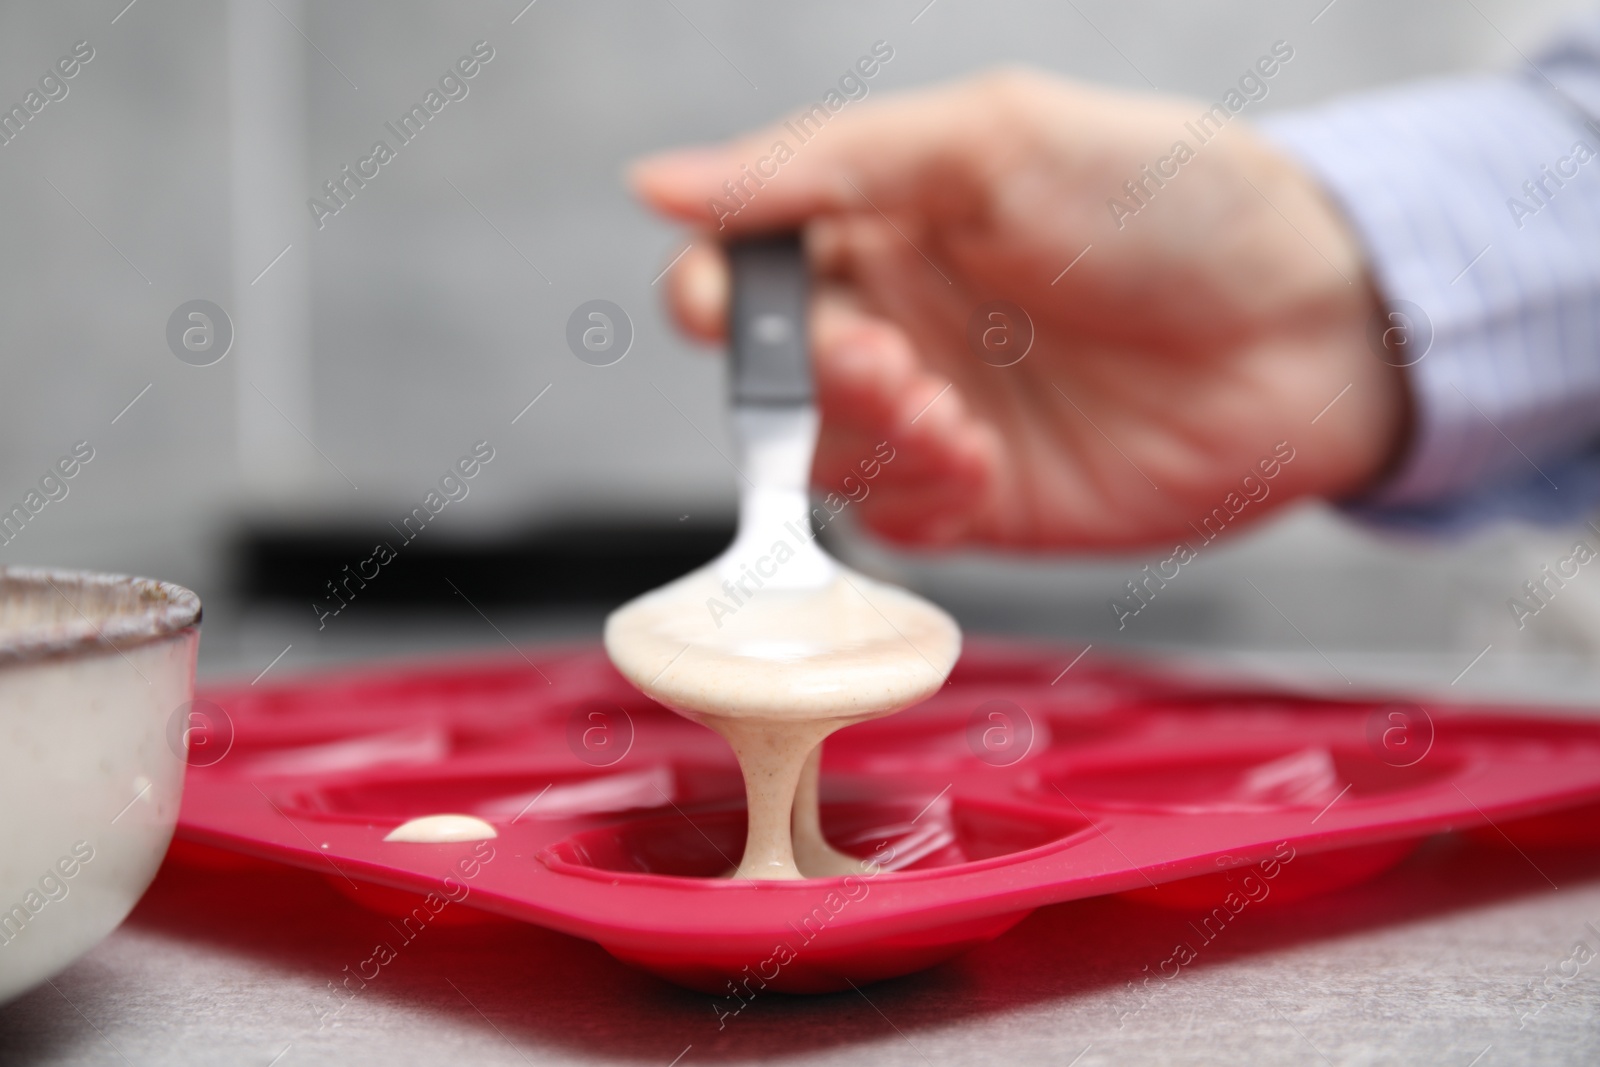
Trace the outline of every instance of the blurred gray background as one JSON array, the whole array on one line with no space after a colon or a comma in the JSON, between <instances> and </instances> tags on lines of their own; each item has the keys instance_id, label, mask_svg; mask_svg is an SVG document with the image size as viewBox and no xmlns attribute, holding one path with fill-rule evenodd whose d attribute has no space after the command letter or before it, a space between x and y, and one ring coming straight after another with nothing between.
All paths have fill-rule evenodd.
<instances>
[{"instance_id":1,"label":"blurred gray background","mask_svg":"<svg viewBox=\"0 0 1600 1067\"><path fill-rule=\"evenodd\" d=\"M596 634L604 604L553 612L533 602L450 616L353 606L321 631L311 608L250 599L237 576L237 541L249 529L377 528L406 514L473 441L490 440L497 456L427 535L469 549L554 523L730 521L735 480L706 437L726 450L720 365L673 335L652 282L684 244L683 234L645 214L624 191L624 163L653 149L728 136L816 98L880 38L896 51L872 85L874 95L1017 62L1108 85L1144 89L1134 65L1164 90L1215 98L1280 37L1297 51L1258 109L1301 107L1335 94L1440 73L1512 66L1580 2L1569 0L1206 2L1174 0L754 4L722 0L460 0L448 4L367 0L68 0L0 7L0 103L16 103L74 42L88 40L95 57L0 155L0 501L14 503L74 441L89 440L96 459L8 546L0 561L141 572L193 586L207 602L206 670L252 675L288 645L281 671L332 658L499 640ZM1213 663L1267 651L1302 680L1399 682L1444 690L1472 662L1457 691L1522 690L1532 677L1587 692L1587 662L1600 642L1600 591L1587 571L1521 632L1505 602L1579 534L1502 528L1450 544L1388 542L1308 507L1205 557L1122 633L1105 603L1149 559L913 559L847 534L839 551L931 592L974 628L1203 652ZM495 51L469 88L319 231L304 202L368 147L480 39ZM577 304L600 297L625 307L637 332L629 355L611 367L586 366L566 349L564 323ZM166 321L178 305L202 297L223 306L237 331L231 352L212 367L187 366L167 348Z\"/></svg>"}]
</instances>

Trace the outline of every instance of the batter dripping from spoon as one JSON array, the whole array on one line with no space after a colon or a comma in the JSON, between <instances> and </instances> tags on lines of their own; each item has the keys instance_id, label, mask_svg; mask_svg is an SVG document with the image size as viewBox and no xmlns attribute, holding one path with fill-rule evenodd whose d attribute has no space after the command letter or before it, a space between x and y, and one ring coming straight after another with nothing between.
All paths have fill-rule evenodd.
<instances>
[{"instance_id":1,"label":"batter dripping from spoon","mask_svg":"<svg viewBox=\"0 0 1600 1067\"><path fill-rule=\"evenodd\" d=\"M809 533L808 480L818 430L805 337L805 268L796 238L742 242L729 250L734 282L730 327L735 430L740 446L741 500L738 536L725 554L706 566L625 605L607 619L604 644L620 672L647 695L726 738L739 761L746 785L749 821L744 857L733 876L748 879L823 877L859 872L859 862L828 845L819 826L818 785L822 741L842 727L895 712L926 698L942 687L960 651L960 630L945 612L913 594L852 572L821 551Z\"/></svg>"}]
</instances>

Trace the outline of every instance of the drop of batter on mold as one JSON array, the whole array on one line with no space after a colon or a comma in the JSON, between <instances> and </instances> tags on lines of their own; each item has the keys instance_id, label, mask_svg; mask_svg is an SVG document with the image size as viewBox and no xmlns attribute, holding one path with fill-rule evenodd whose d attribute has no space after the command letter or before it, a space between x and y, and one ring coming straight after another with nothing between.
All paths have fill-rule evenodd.
<instances>
[{"instance_id":1,"label":"drop of batter on mold","mask_svg":"<svg viewBox=\"0 0 1600 1067\"><path fill-rule=\"evenodd\" d=\"M739 761L746 788L749 818L745 854L732 876L744 879L792 879L861 873L865 863L829 846L820 827L818 792L822 741L842 727L900 711L932 695L944 684L960 653L961 633L950 615L917 595L849 570L820 550L809 528L808 480L818 432L805 337L806 273L796 237L744 241L729 248L733 279L729 334L732 344L733 424L742 475L738 535L719 559L614 611L605 624L605 648L618 670L646 695L724 736Z\"/></svg>"},{"instance_id":2,"label":"drop of batter on mold","mask_svg":"<svg viewBox=\"0 0 1600 1067\"><path fill-rule=\"evenodd\" d=\"M494 839L499 835L493 826L477 816L453 813L442 813L412 818L392 830L382 839L387 842L426 843L442 843Z\"/></svg>"}]
</instances>

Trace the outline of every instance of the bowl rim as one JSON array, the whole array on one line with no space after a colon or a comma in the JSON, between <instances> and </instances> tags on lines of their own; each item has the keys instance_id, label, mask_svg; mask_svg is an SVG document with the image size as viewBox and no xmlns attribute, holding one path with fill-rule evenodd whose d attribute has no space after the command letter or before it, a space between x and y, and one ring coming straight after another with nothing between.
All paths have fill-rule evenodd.
<instances>
[{"instance_id":1,"label":"bowl rim","mask_svg":"<svg viewBox=\"0 0 1600 1067\"><path fill-rule=\"evenodd\" d=\"M98 625L79 611L79 619L71 622L30 627L10 637L0 637L0 668L54 659L118 651L172 637L201 624L202 604L195 592L176 584L140 577L83 570L0 565L0 601L12 596L18 587L39 590L53 589L78 611L70 592L96 588L123 587L137 594L141 609L117 615Z\"/></svg>"}]
</instances>

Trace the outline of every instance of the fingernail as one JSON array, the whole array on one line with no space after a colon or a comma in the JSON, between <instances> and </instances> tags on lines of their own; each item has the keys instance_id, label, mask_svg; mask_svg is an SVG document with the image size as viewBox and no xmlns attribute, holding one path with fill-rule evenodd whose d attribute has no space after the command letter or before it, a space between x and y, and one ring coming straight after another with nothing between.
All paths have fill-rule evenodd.
<instances>
[{"instance_id":1,"label":"fingernail","mask_svg":"<svg viewBox=\"0 0 1600 1067\"><path fill-rule=\"evenodd\" d=\"M715 168L722 155L719 149L708 148L688 148L656 153L633 161L628 168L629 178L635 182L678 181L694 179L701 173Z\"/></svg>"}]
</instances>

